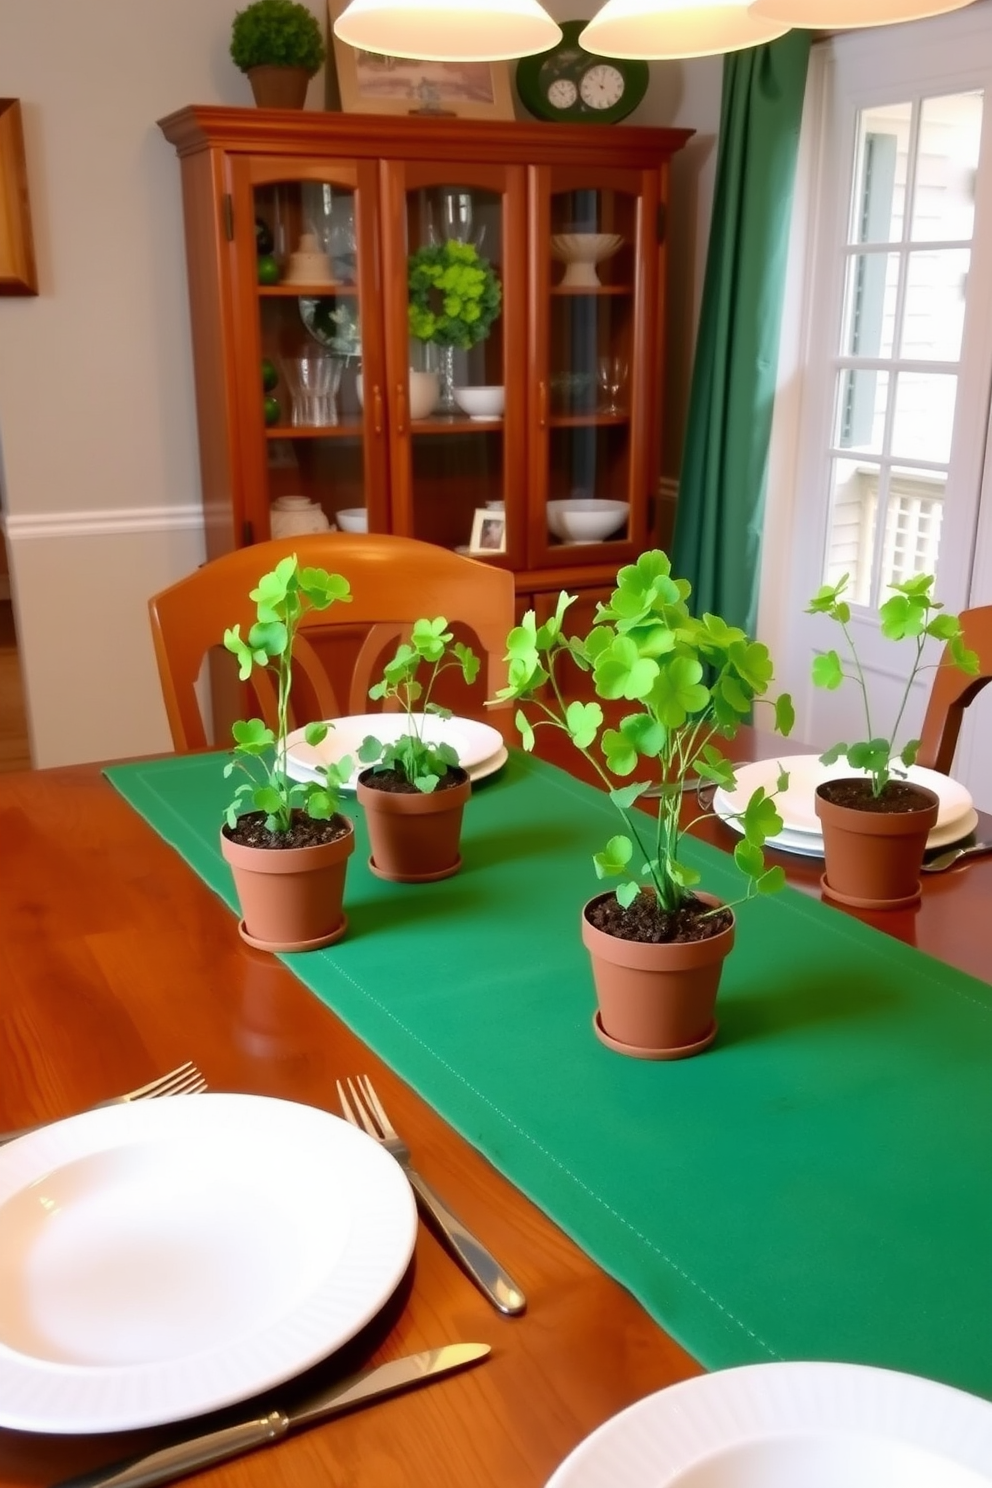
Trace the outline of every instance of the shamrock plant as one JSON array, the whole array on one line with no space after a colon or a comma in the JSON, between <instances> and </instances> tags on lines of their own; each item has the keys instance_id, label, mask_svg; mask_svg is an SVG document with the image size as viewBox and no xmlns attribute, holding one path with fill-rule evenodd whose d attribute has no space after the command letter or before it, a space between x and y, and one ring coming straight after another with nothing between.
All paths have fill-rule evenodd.
<instances>
[{"instance_id":1,"label":"shamrock plant","mask_svg":"<svg viewBox=\"0 0 992 1488\"><path fill-rule=\"evenodd\" d=\"M289 832L296 809L317 820L329 820L338 810L340 787L351 773L352 761L347 758L323 768L324 782L293 782L285 772L293 646L300 622L309 610L324 610L334 601L351 602L350 586L345 578L316 568L300 569L296 555L283 558L272 572L263 575L250 595L257 605L257 619L243 639L238 624L224 632L224 647L238 659L240 679L246 682L256 668L266 669L274 675L277 697L277 725L275 731L257 717L233 723L234 754L224 771L227 778L237 769L249 776L238 788L224 815L229 828L234 829L240 816L250 811L265 812L265 825L270 832ZM318 745L328 733L328 724L320 722L307 725L304 736L310 745Z\"/></svg>"},{"instance_id":2,"label":"shamrock plant","mask_svg":"<svg viewBox=\"0 0 992 1488\"><path fill-rule=\"evenodd\" d=\"M894 641L908 640L916 651L889 735L876 735L865 675L850 632L851 607L843 596L849 577L846 573L835 585L823 585L807 607L807 613L826 615L840 626L849 652L845 662L834 649L813 658L812 679L817 687L835 691L846 680L853 680L861 692L867 739L853 743L838 742L819 758L828 765L845 756L852 767L870 773L873 797L880 796L894 773L904 778L904 771L893 767L894 758L907 768L915 762L921 741L915 737L898 748L897 741L913 683L924 666L923 657L927 638L949 645L950 664L969 675L978 675L979 661L976 653L966 648L958 617L943 612L943 605L932 597L934 575L923 574L889 586L894 593L879 608L878 614L882 636Z\"/></svg>"},{"instance_id":3,"label":"shamrock plant","mask_svg":"<svg viewBox=\"0 0 992 1488\"><path fill-rule=\"evenodd\" d=\"M689 899L701 875L683 859L682 840L691 825L713 813L701 805L701 785L735 788L734 768L716 744L716 738L731 738L772 681L772 664L766 647L713 615L692 618L686 603L691 585L673 577L666 554L652 550L620 570L610 602L598 606L595 626L586 637L565 637L562 623L574 597L561 593L555 614L539 626L532 611L508 638L509 686L498 694L499 700L515 699L529 706L515 715L525 749L534 748L536 727L563 729L603 781L627 828L593 857L599 878L623 877L615 897L628 908L646 885L653 887L660 910L675 911ZM756 789L739 819L744 834L733 855L747 882L743 898L780 889L786 879L780 867L766 868L762 851L765 841L783 829L773 798L788 782L782 773L772 794ZM592 676L596 697L633 706L607 729L600 702L565 702L555 668L565 654ZM697 780L698 815L683 829L680 820L684 785ZM790 698L782 695L775 704L776 728L787 735L795 719ZM632 809L649 789L658 802L654 820ZM650 776L622 785L616 781L644 771Z\"/></svg>"},{"instance_id":4,"label":"shamrock plant","mask_svg":"<svg viewBox=\"0 0 992 1488\"><path fill-rule=\"evenodd\" d=\"M382 680L370 688L369 697L375 700L396 700L407 714L407 731L393 742L383 743L373 736L367 736L358 752L359 761L372 765L375 772L396 771L418 790L426 794L433 792L449 768L459 768L458 754L448 742L433 743L425 738L426 717L451 718L451 710L430 701L438 676L447 669L459 668L466 684L473 684L479 670L480 660L466 644L455 642L444 617L418 619L414 624L410 641L401 643L392 659L385 666ZM420 682L418 675L423 667L429 669L426 682Z\"/></svg>"}]
</instances>

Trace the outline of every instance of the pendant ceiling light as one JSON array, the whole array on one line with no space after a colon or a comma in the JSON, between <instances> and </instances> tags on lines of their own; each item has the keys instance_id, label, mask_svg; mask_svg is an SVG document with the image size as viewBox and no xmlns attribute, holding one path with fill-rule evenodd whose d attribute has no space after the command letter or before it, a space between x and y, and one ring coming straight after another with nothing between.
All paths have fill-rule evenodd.
<instances>
[{"instance_id":1,"label":"pendant ceiling light","mask_svg":"<svg viewBox=\"0 0 992 1488\"><path fill-rule=\"evenodd\" d=\"M818 29L841 29L876 26L926 18L963 8L973 0L754 0L752 14L795 27Z\"/></svg>"},{"instance_id":2,"label":"pendant ceiling light","mask_svg":"<svg viewBox=\"0 0 992 1488\"><path fill-rule=\"evenodd\" d=\"M686 58L733 51L771 41L789 30L790 22L757 17L749 0L608 0L580 35L580 43L587 51L609 56L650 60Z\"/></svg>"},{"instance_id":3,"label":"pendant ceiling light","mask_svg":"<svg viewBox=\"0 0 992 1488\"><path fill-rule=\"evenodd\" d=\"M335 36L349 45L367 51L420 60L455 61L491 61L509 59L539 53L556 45L561 39L561 29L536 0L485 0L485 4L469 0L351 0L333 26Z\"/></svg>"}]
</instances>

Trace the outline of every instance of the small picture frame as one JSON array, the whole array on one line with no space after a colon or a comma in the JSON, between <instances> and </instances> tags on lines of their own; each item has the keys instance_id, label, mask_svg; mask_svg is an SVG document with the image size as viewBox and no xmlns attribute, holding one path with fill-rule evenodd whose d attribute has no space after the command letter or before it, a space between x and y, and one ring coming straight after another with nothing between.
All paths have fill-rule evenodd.
<instances>
[{"instance_id":1,"label":"small picture frame","mask_svg":"<svg viewBox=\"0 0 992 1488\"><path fill-rule=\"evenodd\" d=\"M0 295L37 295L38 288L29 205L25 154L20 104L18 99L0 98Z\"/></svg>"},{"instance_id":2,"label":"small picture frame","mask_svg":"<svg viewBox=\"0 0 992 1488\"><path fill-rule=\"evenodd\" d=\"M342 111L422 117L454 117L510 121L515 118L508 62L442 62L400 58L359 50L339 40L333 31L333 23L345 8L349 0L328 0L329 24L337 86L328 81L327 98L339 97Z\"/></svg>"},{"instance_id":3,"label":"small picture frame","mask_svg":"<svg viewBox=\"0 0 992 1488\"><path fill-rule=\"evenodd\" d=\"M468 552L472 556L490 556L496 553L506 553L506 521L505 512L486 508L475 510Z\"/></svg>"}]
</instances>

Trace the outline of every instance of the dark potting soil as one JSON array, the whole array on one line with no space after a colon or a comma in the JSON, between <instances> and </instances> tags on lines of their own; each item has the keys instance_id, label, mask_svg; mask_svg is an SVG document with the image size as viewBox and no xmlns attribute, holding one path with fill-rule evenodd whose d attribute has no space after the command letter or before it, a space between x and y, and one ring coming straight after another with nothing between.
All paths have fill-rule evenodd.
<instances>
[{"instance_id":1,"label":"dark potting soil","mask_svg":"<svg viewBox=\"0 0 992 1488\"><path fill-rule=\"evenodd\" d=\"M362 775L362 782L365 787L389 793L419 795L417 787L410 783L403 772L391 769L380 771L371 770ZM461 785L468 776L462 768L449 768L445 774L441 776L435 789L435 794Z\"/></svg>"},{"instance_id":2,"label":"dark potting soil","mask_svg":"<svg viewBox=\"0 0 992 1488\"><path fill-rule=\"evenodd\" d=\"M924 810L932 805L930 797L908 781L889 780L878 797L872 795L871 780L845 777L840 779L823 783L818 789L820 795L835 805L874 813L895 814Z\"/></svg>"},{"instance_id":3,"label":"dark potting soil","mask_svg":"<svg viewBox=\"0 0 992 1488\"><path fill-rule=\"evenodd\" d=\"M712 907L693 897L675 911L666 911L659 908L653 896L641 893L629 908L623 908L612 894L594 902L586 909L586 917L595 928L616 938L651 944L696 942L711 938L729 927L733 918L730 910L722 909L713 914Z\"/></svg>"},{"instance_id":4,"label":"dark potting soil","mask_svg":"<svg viewBox=\"0 0 992 1488\"><path fill-rule=\"evenodd\" d=\"M234 842L247 847L277 850L300 848L326 844L346 835L350 829L350 824L342 815L336 815L327 820L316 820L298 810L293 813L291 831L282 833L269 831L265 826L265 813L259 812L249 813L240 817L234 829L223 827L225 835Z\"/></svg>"}]
</instances>

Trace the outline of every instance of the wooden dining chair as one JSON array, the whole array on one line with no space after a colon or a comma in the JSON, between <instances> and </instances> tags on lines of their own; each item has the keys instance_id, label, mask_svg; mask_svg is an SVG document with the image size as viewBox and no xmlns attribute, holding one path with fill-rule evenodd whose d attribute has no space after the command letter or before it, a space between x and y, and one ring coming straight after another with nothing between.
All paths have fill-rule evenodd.
<instances>
[{"instance_id":1,"label":"wooden dining chair","mask_svg":"<svg viewBox=\"0 0 992 1488\"><path fill-rule=\"evenodd\" d=\"M514 584L510 572L421 541L401 536L332 532L264 542L217 557L148 601L156 660L175 751L186 754L228 741L230 722L245 715L245 691L255 694L249 706L274 728L277 696L269 674L257 668L248 684L238 684L234 658L222 648L224 631L239 622L244 637L257 617L249 592L282 558L296 553L301 564L344 575L351 587L352 599L304 616L294 649L293 723L373 712L367 692L398 643L418 618L444 616L458 638L470 644L483 661L476 683L469 689L458 672L444 675L434 698L464 716L485 720L502 731L512 714L508 708L485 709L482 703L506 683L506 638L515 621ZM210 696L211 728L205 724L200 697Z\"/></svg>"},{"instance_id":2,"label":"wooden dining chair","mask_svg":"<svg viewBox=\"0 0 992 1488\"><path fill-rule=\"evenodd\" d=\"M970 677L949 663L949 649L945 648L941 661L936 671L921 730L921 742L916 763L946 774L950 772L965 709L992 678L992 605L962 611L959 617L966 647L978 654L979 673Z\"/></svg>"}]
</instances>

